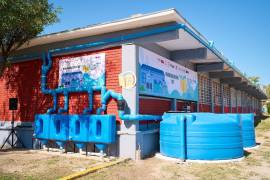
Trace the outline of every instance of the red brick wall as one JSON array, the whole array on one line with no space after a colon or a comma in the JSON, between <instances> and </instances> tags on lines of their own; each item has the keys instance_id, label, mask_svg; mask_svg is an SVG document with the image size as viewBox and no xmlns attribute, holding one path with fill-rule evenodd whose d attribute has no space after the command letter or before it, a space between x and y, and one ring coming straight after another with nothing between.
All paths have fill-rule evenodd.
<instances>
[{"instance_id":1,"label":"red brick wall","mask_svg":"<svg viewBox=\"0 0 270 180\"><path fill-rule=\"evenodd\" d=\"M34 121L34 115L40 113L45 113L48 108L52 106L52 97L48 95L42 95L40 88L40 80L41 60L36 60L34 61L29 61L20 63L16 63L6 70L3 76L0 80L0 120L11 120L11 113L8 109L8 99L11 97L18 97L19 101L19 108L14 119L21 121ZM121 47L114 47L111 48L89 52L79 53L71 55L58 57L53 58L53 66L48 75L48 87L55 89L58 85L58 69L59 71L58 62L64 57L74 57L84 55L99 53L105 53L106 61L106 88L121 93L121 88L118 82L118 75L121 71L121 58L122 54ZM73 114L82 112L85 107L88 106L88 97L86 93L72 93L69 97L69 113ZM114 100L110 100L107 109L107 114L117 114L117 104ZM100 105L100 93L96 92L94 96L94 112ZM62 94L58 98L58 107L63 106L64 103Z\"/></svg>"},{"instance_id":2,"label":"red brick wall","mask_svg":"<svg viewBox=\"0 0 270 180\"><path fill-rule=\"evenodd\" d=\"M40 60L32 60L34 61L23 62L14 64L13 63L11 67L7 68L0 79L0 120L12 120L12 115L10 110L9 112L9 98L17 97L19 102L18 106L18 110L15 111L15 120L26 121L33 121L35 113L45 113L47 109L52 105L52 97L41 94L40 87L40 78L41 80L40 74L41 64L42 64Z\"/></svg>"},{"instance_id":3,"label":"red brick wall","mask_svg":"<svg viewBox=\"0 0 270 180\"><path fill-rule=\"evenodd\" d=\"M232 107L232 113L236 113L237 112L237 108L236 107Z\"/></svg>"}]
</instances>

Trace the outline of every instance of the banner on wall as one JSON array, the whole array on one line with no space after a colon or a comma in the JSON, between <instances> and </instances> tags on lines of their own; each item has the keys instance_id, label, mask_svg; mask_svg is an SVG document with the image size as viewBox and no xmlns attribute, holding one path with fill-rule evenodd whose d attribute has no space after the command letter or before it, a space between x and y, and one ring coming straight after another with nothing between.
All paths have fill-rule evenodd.
<instances>
[{"instance_id":1,"label":"banner on wall","mask_svg":"<svg viewBox=\"0 0 270 180\"><path fill-rule=\"evenodd\" d=\"M101 54L88 55L77 57L73 57L61 59L59 63L59 87L66 88L85 88L95 86L104 86L105 84L105 53L99 53Z\"/></svg>"},{"instance_id":2,"label":"banner on wall","mask_svg":"<svg viewBox=\"0 0 270 180\"><path fill-rule=\"evenodd\" d=\"M198 101L198 80L197 73L176 63L154 53L150 51L140 47L139 50L140 77L139 88L140 94L171 98L181 99L185 100Z\"/></svg>"}]
</instances>

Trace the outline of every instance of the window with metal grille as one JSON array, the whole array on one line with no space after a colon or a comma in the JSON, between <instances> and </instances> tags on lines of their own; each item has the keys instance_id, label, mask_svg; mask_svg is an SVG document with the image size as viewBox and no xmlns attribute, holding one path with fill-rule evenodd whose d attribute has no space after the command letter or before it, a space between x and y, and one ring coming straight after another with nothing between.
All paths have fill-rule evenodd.
<instances>
[{"instance_id":1,"label":"window with metal grille","mask_svg":"<svg viewBox=\"0 0 270 180\"><path fill-rule=\"evenodd\" d=\"M230 92L230 88L228 86L224 86L223 84L223 102L224 106L230 106L231 100Z\"/></svg>"},{"instance_id":2,"label":"window with metal grille","mask_svg":"<svg viewBox=\"0 0 270 180\"><path fill-rule=\"evenodd\" d=\"M237 106L236 99L237 95L235 89L231 88L230 92L232 93L230 93L231 97L231 105L232 107L236 107Z\"/></svg>"},{"instance_id":3,"label":"window with metal grille","mask_svg":"<svg viewBox=\"0 0 270 180\"><path fill-rule=\"evenodd\" d=\"M214 103L216 105L221 105L222 100L221 97L221 92L220 83L213 81L212 84L213 91Z\"/></svg>"},{"instance_id":4,"label":"window with metal grille","mask_svg":"<svg viewBox=\"0 0 270 180\"><path fill-rule=\"evenodd\" d=\"M237 106L241 106L242 101L240 100L242 100L241 95L241 91L237 91L236 93L237 95L236 99L237 97Z\"/></svg>"},{"instance_id":5,"label":"window with metal grille","mask_svg":"<svg viewBox=\"0 0 270 180\"><path fill-rule=\"evenodd\" d=\"M210 104L211 100L210 85L210 81L208 77L201 75L199 75L199 102L203 104Z\"/></svg>"},{"instance_id":6,"label":"window with metal grille","mask_svg":"<svg viewBox=\"0 0 270 180\"><path fill-rule=\"evenodd\" d=\"M245 96L244 92L240 92L241 94L241 105L242 107L246 107L246 100L247 100Z\"/></svg>"}]
</instances>

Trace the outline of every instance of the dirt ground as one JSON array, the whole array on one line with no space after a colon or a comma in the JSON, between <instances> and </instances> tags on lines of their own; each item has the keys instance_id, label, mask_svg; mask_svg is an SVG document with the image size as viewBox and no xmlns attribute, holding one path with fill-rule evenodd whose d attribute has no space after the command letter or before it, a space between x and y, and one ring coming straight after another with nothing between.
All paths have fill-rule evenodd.
<instances>
[{"instance_id":1,"label":"dirt ground","mask_svg":"<svg viewBox=\"0 0 270 180\"><path fill-rule=\"evenodd\" d=\"M89 175L80 179L145 179L163 179L161 180L170 179L215 179L219 180L234 179L270 179L270 118L262 120L257 126L256 129L257 141L261 145L256 149L250 150L245 153L245 157L242 161L218 164L209 164L187 163L178 163L165 160L159 159L155 157L139 161L130 161L124 164L120 164L97 172Z\"/></svg>"},{"instance_id":2,"label":"dirt ground","mask_svg":"<svg viewBox=\"0 0 270 180\"><path fill-rule=\"evenodd\" d=\"M28 179L26 180L35 179L56 179L79 171L83 170L88 167L95 164L100 163L96 160L87 158L88 157L71 157L70 155L60 154L60 152L51 152L31 151L27 151L23 150L19 151L0 152L0 180L5 179L5 180L16 179Z\"/></svg>"},{"instance_id":3,"label":"dirt ground","mask_svg":"<svg viewBox=\"0 0 270 180\"><path fill-rule=\"evenodd\" d=\"M256 149L250 150L245 153L245 157L242 161L236 162L213 164L183 163L178 163L154 157L138 161L130 161L104 169L80 178L81 179L132 179L163 179L216 179L220 180L233 179L270 179L270 118L262 120L257 126L256 129L257 142L261 145ZM9 151L7 152L0 152L0 179L56 179L85 169L103 163L99 158L87 157L67 155L56 152L28 151Z\"/></svg>"}]
</instances>

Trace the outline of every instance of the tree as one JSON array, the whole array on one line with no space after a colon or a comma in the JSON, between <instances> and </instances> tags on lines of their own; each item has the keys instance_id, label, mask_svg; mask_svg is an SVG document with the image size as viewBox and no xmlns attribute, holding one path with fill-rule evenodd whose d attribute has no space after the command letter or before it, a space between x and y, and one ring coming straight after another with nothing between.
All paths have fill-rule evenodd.
<instances>
[{"instance_id":1,"label":"tree","mask_svg":"<svg viewBox=\"0 0 270 180\"><path fill-rule=\"evenodd\" d=\"M57 15L60 11L60 8L55 8L52 3L48 3L48 0L0 0L0 46L0 54L2 57L0 63L0 75L2 75L3 71L9 64L8 58L20 47L24 44L28 43L30 39L34 38L43 31L45 26L52 24L58 21Z\"/></svg>"},{"instance_id":2,"label":"tree","mask_svg":"<svg viewBox=\"0 0 270 180\"><path fill-rule=\"evenodd\" d=\"M269 99L270 99L270 84L263 86L263 89Z\"/></svg>"},{"instance_id":3,"label":"tree","mask_svg":"<svg viewBox=\"0 0 270 180\"><path fill-rule=\"evenodd\" d=\"M252 76L248 78L254 85L258 85L260 80L260 77L256 76Z\"/></svg>"}]
</instances>

